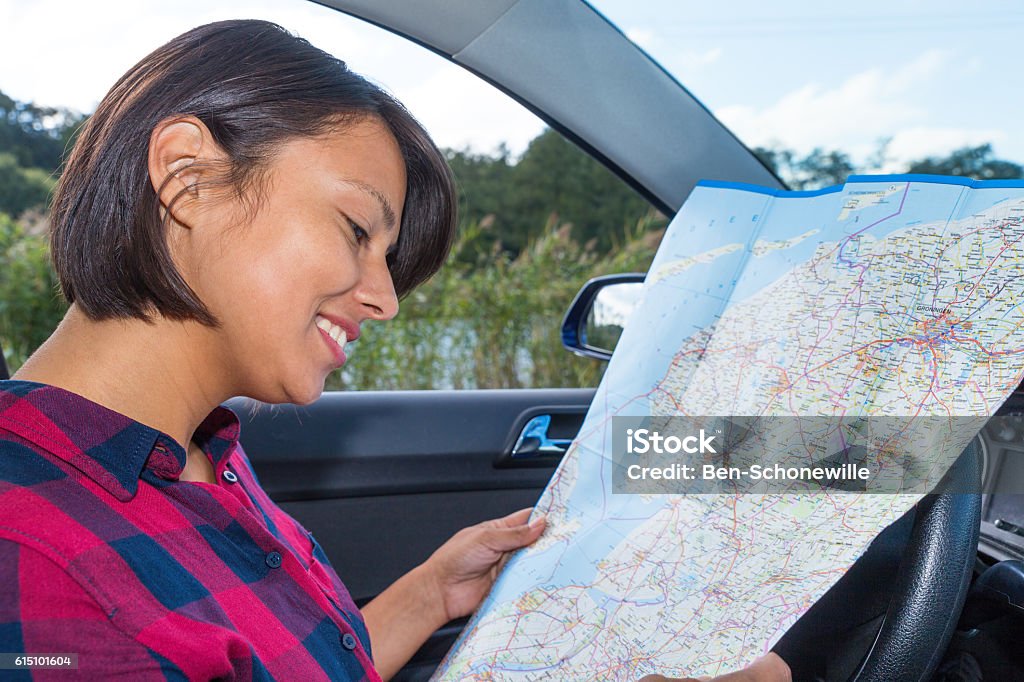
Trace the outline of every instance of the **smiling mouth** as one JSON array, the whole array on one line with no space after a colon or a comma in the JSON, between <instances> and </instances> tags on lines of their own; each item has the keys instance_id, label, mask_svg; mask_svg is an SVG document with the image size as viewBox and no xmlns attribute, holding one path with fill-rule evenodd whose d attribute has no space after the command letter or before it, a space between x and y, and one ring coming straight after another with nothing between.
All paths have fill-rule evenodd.
<instances>
[{"instance_id":1,"label":"smiling mouth","mask_svg":"<svg viewBox=\"0 0 1024 682\"><path fill-rule=\"evenodd\" d=\"M347 342L347 335L344 329L321 316L317 315L316 320L316 325L330 348L335 357L336 361L340 367L346 361L347 357L344 350Z\"/></svg>"}]
</instances>

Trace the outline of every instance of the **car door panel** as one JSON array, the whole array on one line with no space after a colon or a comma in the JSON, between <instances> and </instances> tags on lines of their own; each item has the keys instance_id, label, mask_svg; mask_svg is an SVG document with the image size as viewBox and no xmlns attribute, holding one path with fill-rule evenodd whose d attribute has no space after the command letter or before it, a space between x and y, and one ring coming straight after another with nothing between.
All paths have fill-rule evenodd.
<instances>
[{"instance_id":1,"label":"car door panel","mask_svg":"<svg viewBox=\"0 0 1024 682\"><path fill-rule=\"evenodd\" d=\"M525 425L536 415L552 414L550 436L572 439L593 397L595 389L522 389L518 390L351 392L327 393L310 406L270 406L239 398L228 403L242 421L241 441L265 490L280 506L303 524L321 545L358 605L363 605L408 570L425 560L434 550L461 528L535 504L560 458L542 453L517 460L509 457ZM454 642L467 619L460 619L437 631L394 680L426 680Z\"/></svg>"},{"instance_id":2,"label":"car door panel","mask_svg":"<svg viewBox=\"0 0 1024 682\"><path fill-rule=\"evenodd\" d=\"M264 488L273 499L314 534L358 603L366 602L396 578L419 563L458 529L532 505L547 483L559 458L549 456L525 460L526 466L510 465L507 456L529 418L546 410L560 415L564 436L566 414L580 422L595 391L591 389L522 389L518 390L358 392L330 392L309 406L270 406L237 399L229 404L242 420L241 440Z\"/></svg>"}]
</instances>

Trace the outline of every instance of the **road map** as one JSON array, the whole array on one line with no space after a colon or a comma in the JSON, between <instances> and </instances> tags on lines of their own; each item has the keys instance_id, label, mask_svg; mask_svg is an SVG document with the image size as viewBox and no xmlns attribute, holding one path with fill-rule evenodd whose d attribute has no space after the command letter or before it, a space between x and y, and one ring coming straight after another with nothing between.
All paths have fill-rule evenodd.
<instances>
[{"instance_id":1,"label":"road map","mask_svg":"<svg viewBox=\"0 0 1024 682\"><path fill-rule=\"evenodd\" d=\"M767 652L795 621L842 576L878 533L917 503L922 490L832 489L800 482L763 487L741 482L714 494L686 494L686 481L661 481L630 495L619 488L626 466L615 442L618 419L648 425L662 418L689 418L720 435L710 419L740 415L769 421L832 417L909 425L948 420L933 469L921 474L929 489L1024 376L1024 183L906 175L851 177L845 185L815 192L789 192L729 183L700 182L669 226L583 425L535 508L547 517L547 530L535 545L514 555L434 678L446 680L635 680L651 672L673 677L722 674L743 667ZM876 448L863 458L875 475L911 470L885 461L896 449ZM791 465L803 453L760 451L765 463Z\"/></svg>"}]
</instances>

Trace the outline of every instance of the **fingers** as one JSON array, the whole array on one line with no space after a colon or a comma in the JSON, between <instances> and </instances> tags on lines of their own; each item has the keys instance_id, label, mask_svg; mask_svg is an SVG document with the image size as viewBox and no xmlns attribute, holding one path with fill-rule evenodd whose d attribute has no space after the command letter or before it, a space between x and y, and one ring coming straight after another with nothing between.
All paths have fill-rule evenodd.
<instances>
[{"instance_id":1,"label":"fingers","mask_svg":"<svg viewBox=\"0 0 1024 682\"><path fill-rule=\"evenodd\" d=\"M539 538L546 525L545 517L541 516L535 519L527 525L525 522L530 510L523 510L499 520L503 522L514 517L519 519L519 524L509 527L493 527L486 529L485 541L488 546L497 551L508 552L531 544Z\"/></svg>"},{"instance_id":2,"label":"fingers","mask_svg":"<svg viewBox=\"0 0 1024 682\"><path fill-rule=\"evenodd\" d=\"M770 652L744 669L713 678L702 677L698 678L669 678L654 674L643 677L637 682L697 682L709 680L713 682L792 682L791 672L787 664L775 652Z\"/></svg>"},{"instance_id":3,"label":"fingers","mask_svg":"<svg viewBox=\"0 0 1024 682\"><path fill-rule=\"evenodd\" d=\"M534 508L530 507L519 510L508 515L494 520L490 524L501 527L513 527L525 525Z\"/></svg>"},{"instance_id":4,"label":"fingers","mask_svg":"<svg viewBox=\"0 0 1024 682\"><path fill-rule=\"evenodd\" d=\"M792 682L791 672L787 664L775 652L771 652L756 660L748 667L738 671L714 678L713 682Z\"/></svg>"},{"instance_id":5,"label":"fingers","mask_svg":"<svg viewBox=\"0 0 1024 682\"><path fill-rule=\"evenodd\" d=\"M773 652L770 652L754 662L744 671L750 674L750 678L741 678L743 679L772 681L775 682L791 682L792 678L791 670L782 658Z\"/></svg>"}]
</instances>

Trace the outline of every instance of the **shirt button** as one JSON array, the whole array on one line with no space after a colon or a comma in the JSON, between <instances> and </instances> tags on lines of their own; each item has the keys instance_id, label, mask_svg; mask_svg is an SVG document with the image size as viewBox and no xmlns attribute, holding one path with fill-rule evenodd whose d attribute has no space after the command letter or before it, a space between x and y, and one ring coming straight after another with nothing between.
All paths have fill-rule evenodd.
<instances>
[{"instance_id":1,"label":"shirt button","mask_svg":"<svg viewBox=\"0 0 1024 682\"><path fill-rule=\"evenodd\" d=\"M232 484L237 482L238 478L236 474L229 470L225 470L222 474L222 478L227 482Z\"/></svg>"},{"instance_id":2,"label":"shirt button","mask_svg":"<svg viewBox=\"0 0 1024 682\"><path fill-rule=\"evenodd\" d=\"M345 633L342 637L341 641L342 645L346 650L351 651L355 649L357 645L357 641L355 637L350 633Z\"/></svg>"},{"instance_id":3,"label":"shirt button","mask_svg":"<svg viewBox=\"0 0 1024 682\"><path fill-rule=\"evenodd\" d=\"M282 557L280 553L276 551L270 551L266 556L265 560L267 565L271 568L275 569L280 567L282 563Z\"/></svg>"}]
</instances>

